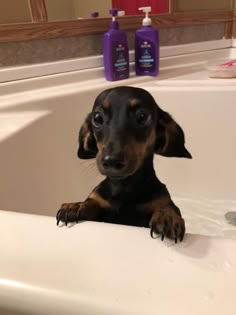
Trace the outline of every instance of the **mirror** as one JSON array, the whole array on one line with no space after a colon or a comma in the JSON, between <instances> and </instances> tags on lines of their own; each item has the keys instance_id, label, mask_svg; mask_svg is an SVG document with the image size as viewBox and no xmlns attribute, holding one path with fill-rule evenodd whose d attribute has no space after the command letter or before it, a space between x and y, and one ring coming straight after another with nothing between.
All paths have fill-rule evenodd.
<instances>
[{"instance_id":1,"label":"mirror","mask_svg":"<svg viewBox=\"0 0 236 315\"><path fill-rule=\"evenodd\" d=\"M152 10L151 14L159 14L168 13L169 9L168 0L134 0L130 1L124 0L104 0L100 1L92 0L87 0L83 1L79 0L45 0L45 4L47 9L48 21L57 20L66 20L77 19L92 18L91 13L98 12L98 17L108 17L110 8L116 8L125 11L125 15L129 16L134 15L144 14L138 10L139 7L146 6L151 6Z\"/></svg>"},{"instance_id":2,"label":"mirror","mask_svg":"<svg viewBox=\"0 0 236 315\"><path fill-rule=\"evenodd\" d=\"M0 24L9 23L14 23L31 22L31 18L28 4L28 0L0 0Z\"/></svg>"},{"instance_id":3,"label":"mirror","mask_svg":"<svg viewBox=\"0 0 236 315\"><path fill-rule=\"evenodd\" d=\"M232 9L232 0L213 0L215 1L209 0L197 0L199 1L193 0L177 0L175 6L176 4L176 10L179 11L192 11L211 10L228 10Z\"/></svg>"}]
</instances>

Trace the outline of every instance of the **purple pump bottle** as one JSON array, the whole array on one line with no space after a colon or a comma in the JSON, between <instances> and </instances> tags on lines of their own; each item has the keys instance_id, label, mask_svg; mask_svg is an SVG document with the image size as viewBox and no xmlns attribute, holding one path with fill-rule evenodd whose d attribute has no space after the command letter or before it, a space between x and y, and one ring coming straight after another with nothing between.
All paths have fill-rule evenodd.
<instances>
[{"instance_id":1,"label":"purple pump bottle","mask_svg":"<svg viewBox=\"0 0 236 315\"><path fill-rule=\"evenodd\" d=\"M115 17L118 13L118 9L110 9L110 13L112 16L112 21L110 25L109 31L104 34L103 52L104 58L105 76L108 81L113 81L125 79L129 78L129 53L127 40L126 33L119 29L119 22L115 21Z\"/></svg>"},{"instance_id":2,"label":"purple pump bottle","mask_svg":"<svg viewBox=\"0 0 236 315\"><path fill-rule=\"evenodd\" d=\"M149 19L148 14L151 10L151 7L144 7L138 8L147 14L143 20L143 26L135 32L135 63L136 75L142 75L157 76L159 72L159 34L158 30L152 27L152 23L150 17Z\"/></svg>"}]
</instances>

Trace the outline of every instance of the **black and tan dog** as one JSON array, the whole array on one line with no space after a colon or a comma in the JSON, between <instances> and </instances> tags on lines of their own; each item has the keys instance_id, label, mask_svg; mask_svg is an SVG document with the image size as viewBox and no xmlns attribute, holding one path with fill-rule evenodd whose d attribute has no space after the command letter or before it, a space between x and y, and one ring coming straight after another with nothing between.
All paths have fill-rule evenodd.
<instances>
[{"instance_id":1,"label":"black and tan dog","mask_svg":"<svg viewBox=\"0 0 236 315\"><path fill-rule=\"evenodd\" d=\"M160 234L162 240L166 236L177 241L182 241L185 233L185 224L179 209L173 202L165 185L158 180L154 171L153 162L154 153L169 157L179 157L192 158L184 146L185 140L183 131L167 112L160 109L151 95L145 89L130 87L117 87L103 91L96 99L92 111L87 117L79 133L79 142L78 157L82 159L96 158L98 169L106 178L95 188L84 202L68 203L63 204L57 214L57 225L61 221L66 223L73 222L78 222L82 220L99 221L138 226L149 227L153 238L153 233Z\"/></svg>"}]
</instances>

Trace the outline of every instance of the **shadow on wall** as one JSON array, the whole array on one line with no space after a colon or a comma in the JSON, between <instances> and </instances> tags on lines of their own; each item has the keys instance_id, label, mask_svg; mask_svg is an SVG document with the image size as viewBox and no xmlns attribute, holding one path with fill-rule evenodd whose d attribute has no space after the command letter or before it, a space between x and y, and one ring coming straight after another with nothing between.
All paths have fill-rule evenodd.
<instances>
[{"instance_id":1,"label":"shadow on wall","mask_svg":"<svg viewBox=\"0 0 236 315\"><path fill-rule=\"evenodd\" d=\"M96 169L95 160L87 161L82 161L77 158L77 141L79 129L86 115L90 110L93 104L94 98L98 93L91 96L81 94L70 96L70 102L68 105L68 98L62 97L15 106L7 109L0 110L0 122L7 114L8 122L4 124L6 134L11 123L11 119L16 113L20 113L22 117L27 117L27 112L34 113L35 111L36 115L41 111L47 112L47 114L17 131L7 138L0 142L0 153L1 159L0 172L1 176L0 183L0 209L5 210L28 213L43 215L55 215L61 203L66 202L83 200L94 187L101 179ZM0 130L2 135L4 130Z\"/></svg>"}]
</instances>

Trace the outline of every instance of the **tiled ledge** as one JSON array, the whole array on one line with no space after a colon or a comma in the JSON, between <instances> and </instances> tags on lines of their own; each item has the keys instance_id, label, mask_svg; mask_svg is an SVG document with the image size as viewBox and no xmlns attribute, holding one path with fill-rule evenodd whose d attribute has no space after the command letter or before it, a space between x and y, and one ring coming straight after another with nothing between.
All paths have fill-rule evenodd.
<instances>
[{"instance_id":1,"label":"tiled ledge","mask_svg":"<svg viewBox=\"0 0 236 315\"><path fill-rule=\"evenodd\" d=\"M62 60L67 60L73 58L78 58L98 55L102 54L103 39L103 35L83 35L77 37L59 38L39 40L26 41L7 43L0 43L0 67L26 65L35 64L45 62L52 62ZM188 26L182 27L166 28L160 29L160 46L167 46L187 44L195 42L202 42L212 40L220 40L224 37L225 23L217 23L213 24ZM134 32L127 32L130 50L134 49Z\"/></svg>"}]
</instances>

